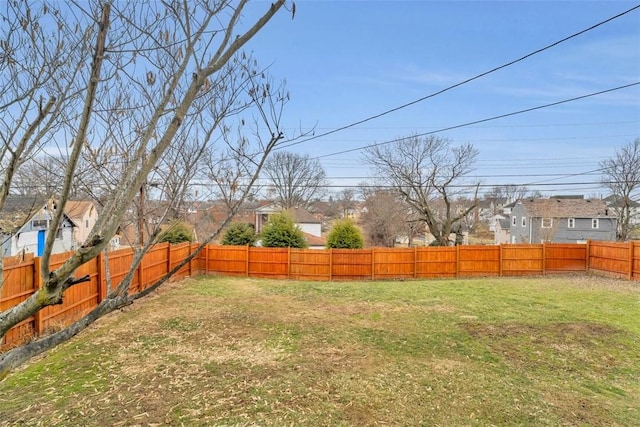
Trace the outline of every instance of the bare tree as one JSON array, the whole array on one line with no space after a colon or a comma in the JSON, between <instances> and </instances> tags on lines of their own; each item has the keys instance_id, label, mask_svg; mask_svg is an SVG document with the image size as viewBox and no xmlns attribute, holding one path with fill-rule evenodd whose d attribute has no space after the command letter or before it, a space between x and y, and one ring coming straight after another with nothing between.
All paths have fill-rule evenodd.
<instances>
[{"instance_id":1,"label":"bare tree","mask_svg":"<svg viewBox=\"0 0 640 427\"><path fill-rule=\"evenodd\" d=\"M529 189L525 185L509 184L494 186L491 191L484 194L485 198L503 198L507 199L507 203L510 203L526 197L529 193Z\"/></svg>"},{"instance_id":2,"label":"bare tree","mask_svg":"<svg viewBox=\"0 0 640 427\"><path fill-rule=\"evenodd\" d=\"M636 138L635 140L616 150L614 156L601 162L600 167L602 171L602 182L611 192L614 200L610 203L618 218L617 225L617 240L622 241L628 240L630 232L633 230L632 217L633 213L632 209L638 198L638 191L640 188L640 138Z\"/></svg>"},{"instance_id":3,"label":"bare tree","mask_svg":"<svg viewBox=\"0 0 640 427\"><path fill-rule=\"evenodd\" d=\"M356 204L354 191L348 188L344 188L337 196L337 202L340 207L342 217L349 217L349 212L355 208Z\"/></svg>"},{"instance_id":4,"label":"bare tree","mask_svg":"<svg viewBox=\"0 0 640 427\"><path fill-rule=\"evenodd\" d=\"M311 159L308 155L302 155L290 152L280 151L273 154L268 160L265 165L264 171L270 181L271 188L274 194L275 201L285 210L295 207L307 208L313 202L322 198L326 193L326 173L318 160Z\"/></svg>"},{"instance_id":5,"label":"bare tree","mask_svg":"<svg viewBox=\"0 0 640 427\"><path fill-rule=\"evenodd\" d=\"M476 195L479 184L466 182L465 177L471 170L478 153L471 143L453 148L449 140L433 136L424 138L412 137L399 139L389 144L371 146L365 152L365 160L375 168L378 181L390 187L399 194L425 224L439 245L449 245L451 233L462 219L476 207L476 202L462 211L455 208L454 200L471 189Z\"/></svg>"},{"instance_id":6,"label":"bare tree","mask_svg":"<svg viewBox=\"0 0 640 427\"><path fill-rule=\"evenodd\" d=\"M257 64L240 51L285 4L285 0L277 0L252 22L240 22L247 0L206 2L133 2L111 3L95 0L79 3L40 3L32 7L26 2L10 2L0 12L0 18L8 28L2 42L0 122L2 143L0 149L3 179L0 185L0 209L11 187L16 170L35 153L51 146L67 153L62 183L56 195L57 207L50 228L56 230L62 222L65 203L69 199L83 159L89 160L93 173L101 175L102 212L87 239L62 266L52 271L49 262L56 233L47 233L41 264L42 287L23 302L0 313L0 339L12 327L47 306L60 303L66 290L89 278L73 276L80 266L103 252L150 176L172 149L186 141L200 142L200 151L217 139L210 137L234 117L234 100L227 95L248 96L251 104L259 96L263 100L271 96L264 80L258 81ZM0 377L28 358L76 334L101 316L156 288L178 270L179 265L144 293L130 296L128 290L135 270L160 230L154 229L145 244L137 249L129 273L116 288L110 289L105 300L84 317L63 330L2 354L0 358ZM266 157L284 135L277 129L250 149L257 171L245 184L245 195L255 181ZM201 249L220 230L202 241ZM231 210L221 229L228 223L235 212ZM228 75L238 76L235 80L224 79Z\"/></svg>"},{"instance_id":7,"label":"bare tree","mask_svg":"<svg viewBox=\"0 0 640 427\"><path fill-rule=\"evenodd\" d=\"M359 219L359 223L363 229L367 246L390 247L394 247L397 238L406 233L407 229L408 211L407 207L397 193L393 191L369 188L366 184L361 184L360 188L363 195L363 211Z\"/></svg>"}]
</instances>

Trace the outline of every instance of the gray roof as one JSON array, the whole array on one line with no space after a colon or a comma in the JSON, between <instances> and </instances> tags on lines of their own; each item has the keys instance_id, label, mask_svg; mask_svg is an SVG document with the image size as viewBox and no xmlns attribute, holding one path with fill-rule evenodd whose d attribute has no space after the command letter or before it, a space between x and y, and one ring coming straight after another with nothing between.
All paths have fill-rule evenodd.
<instances>
[{"instance_id":1,"label":"gray roof","mask_svg":"<svg viewBox=\"0 0 640 427\"><path fill-rule=\"evenodd\" d=\"M559 218L585 218L616 217L613 211L607 207L603 200L579 199L572 199L552 198L550 199L521 199L518 203L522 204L530 217Z\"/></svg>"},{"instance_id":2,"label":"gray roof","mask_svg":"<svg viewBox=\"0 0 640 427\"><path fill-rule=\"evenodd\" d=\"M508 219L499 219L498 222L501 229L505 230L509 230L510 228L510 220Z\"/></svg>"},{"instance_id":3,"label":"gray roof","mask_svg":"<svg viewBox=\"0 0 640 427\"><path fill-rule=\"evenodd\" d=\"M43 197L34 195L15 195L11 194L7 196L4 204L0 210L0 232L7 234L11 234L28 222L33 215L46 205L47 199Z\"/></svg>"}]
</instances>

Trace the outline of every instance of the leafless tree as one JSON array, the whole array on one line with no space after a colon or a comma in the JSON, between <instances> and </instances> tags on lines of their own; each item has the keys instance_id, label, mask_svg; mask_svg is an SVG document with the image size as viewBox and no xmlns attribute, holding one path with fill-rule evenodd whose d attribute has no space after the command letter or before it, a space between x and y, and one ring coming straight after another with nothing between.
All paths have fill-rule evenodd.
<instances>
[{"instance_id":1,"label":"leafless tree","mask_svg":"<svg viewBox=\"0 0 640 427\"><path fill-rule=\"evenodd\" d=\"M469 212L468 207L470 206L477 205L477 201L466 197L459 197L454 203L455 206L454 209L459 212L468 212L462 219L461 217L460 223L471 232L475 231L481 221L480 221L478 209L477 207ZM498 212L494 212L495 215Z\"/></svg>"},{"instance_id":2,"label":"leafless tree","mask_svg":"<svg viewBox=\"0 0 640 427\"><path fill-rule=\"evenodd\" d=\"M307 208L313 202L322 198L326 193L327 183L325 171L319 161L312 159L307 155L302 155L291 152L280 151L274 153L265 164L264 172L270 181L270 188L273 192L275 201L285 210L295 207Z\"/></svg>"},{"instance_id":3,"label":"leafless tree","mask_svg":"<svg viewBox=\"0 0 640 427\"><path fill-rule=\"evenodd\" d=\"M408 218L408 211L407 207L397 193L393 191L371 188L365 184L360 184L360 189L363 199L363 210L359 218L359 223L363 229L367 246L388 247L394 247L397 238L407 233Z\"/></svg>"},{"instance_id":4,"label":"leafless tree","mask_svg":"<svg viewBox=\"0 0 640 427\"><path fill-rule=\"evenodd\" d=\"M217 139L213 136L234 118L236 98L248 96L247 104L254 103L258 93L263 101L271 96L264 79L258 80L257 63L242 53L243 46L262 29L285 4L285 0L276 0L251 22L241 21L247 0L230 1L107 2L93 0L84 2L56 2L48 3L8 2L0 12L4 33L1 46L0 157L3 178L0 184L0 210L11 188L16 171L39 151L55 149L66 153L62 184L56 195L58 203L50 228L56 230L62 222L64 208L83 164L90 165L90 172L101 177L101 214L87 239L62 266L52 270L49 262L56 233L47 233L43 256L40 260L42 287L20 304L0 312L0 339L12 327L47 306L60 303L66 290L89 278L73 276L79 267L105 250L135 200L171 150L187 141L199 143L200 152ZM174 269L143 294L129 296L128 288L145 252L159 232L156 227L142 247L137 248L129 273L116 288L110 289L106 299L84 317L63 330L4 353L0 357L0 377L28 358L76 334L101 316L156 288L180 267ZM278 128L250 149L257 171L245 184L245 195L255 181L267 155L284 136ZM200 248L215 237L215 233L202 241ZM233 210L219 229L231 220Z\"/></svg>"},{"instance_id":5,"label":"leafless tree","mask_svg":"<svg viewBox=\"0 0 640 427\"><path fill-rule=\"evenodd\" d=\"M488 199L489 198L503 198L507 199L507 203L511 203L528 196L529 190L526 186L514 184L506 184L502 185L494 186L491 191L485 193L484 197Z\"/></svg>"},{"instance_id":6,"label":"leafless tree","mask_svg":"<svg viewBox=\"0 0 640 427\"><path fill-rule=\"evenodd\" d=\"M342 217L348 217L351 210L355 208L356 205L355 194L353 190L348 188L345 188L338 194L336 199L338 204L340 207Z\"/></svg>"},{"instance_id":7,"label":"leafless tree","mask_svg":"<svg viewBox=\"0 0 640 427\"><path fill-rule=\"evenodd\" d=\"M476 202L462 211L456 209L454 202L458 197L472 189L477 193L478 183L466 182L465 177L470 171L479 152L470 144L453 147L448 139L431 136L422 138L412 137L399 139L389 144L371 146L365 152L365 160L375 168L378 181L388 186L398 193L426 225L438 245L450 245L450 233L458 227L458 223L475 208Z\"/></svg>"},{"instance_id":8,"label":"leafless tree","mask_svg":"<svg viewBox=\"0 0 640 427\"><path fill-rule=\"evenodd\" d=\"M636 138L635 140L616 150L614 156L601 162L600 167L602 171L602 182L611 192L613 197L612 206L618 218L617 225L617 240L622 241L626 241L629 237L630 233L633 229L632 217L633 213L633 205L638 202L640 185L640 138Z\"/></svg>"}]
</instances>

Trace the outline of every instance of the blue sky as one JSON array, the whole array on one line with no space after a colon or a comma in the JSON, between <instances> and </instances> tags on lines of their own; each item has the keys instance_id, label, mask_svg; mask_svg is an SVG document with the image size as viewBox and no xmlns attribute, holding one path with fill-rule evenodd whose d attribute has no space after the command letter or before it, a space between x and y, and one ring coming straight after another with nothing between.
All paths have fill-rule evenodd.
<instances>
[{"instance_id":1,"label":"blue sky","mask_svg":"<svg viewBox=\"0 0 640 427\"><path fill-rule=\"evenodd\" d=\"M248 46L276 78L285 78L292 97L286 113L286 122L292 126L314 127L317 135L418 99L520 57L631 8L638 3L623 1L529 1L297 1L295 20L287 13L280 13ZM422 102L352 128L296 145L289 150L319 157L334 185L354 185L372 175L358 151L337 155L333 153L414 134L441 129L604 90L640 81L640 8L624 16L516 64ZM640 136L640 85L620 91L494 121L439 133L456 144L471 143L481 152L473 175L481 178L486 186L508 183L523 184L547 194L602 194L597 175L586 173L597 169L599 161L614 155L614 150ZM267 3L259 2L252 7L262 10Z\"/></svg>"}]
</instances>

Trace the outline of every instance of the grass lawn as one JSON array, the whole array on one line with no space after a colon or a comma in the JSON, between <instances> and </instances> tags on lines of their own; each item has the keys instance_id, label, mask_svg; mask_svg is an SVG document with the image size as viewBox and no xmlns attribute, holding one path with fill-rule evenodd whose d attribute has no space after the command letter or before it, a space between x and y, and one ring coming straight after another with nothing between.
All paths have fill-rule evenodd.
<instances>
[{"instance_id":1,"label":"grass lawn","mask_svg":"<svg viewBox=\"0 0 640 427\"><path fill-rule=\"evenodd\" d=\"M405 426L637 426L640 422L640 284L586 276L567 277L496 278L420 281L327 283L204 277L167 285L156 294L122 311L103 318L84 333L10 375L0 386L0 425L138 425L365 426L382 425Z\"/></svg>"}]
</instances>

